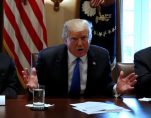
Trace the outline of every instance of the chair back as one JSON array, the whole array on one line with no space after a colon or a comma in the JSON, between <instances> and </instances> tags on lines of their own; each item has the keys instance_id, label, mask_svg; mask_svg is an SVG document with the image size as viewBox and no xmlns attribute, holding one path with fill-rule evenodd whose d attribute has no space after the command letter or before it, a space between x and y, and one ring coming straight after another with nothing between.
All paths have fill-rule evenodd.
<instances>
[{"instance_id":1,"label":"chair back","mask_svg":"<svg viewBox=\"0 0 151 118\"><path fill-rule=\"evenodd\" d=\"M119 76L121 70L122 71L124 72L124 77L128 75L129 74L134 72L134 63L125 63L117 62L117 72Z\"/></svg>"}]
</instances>

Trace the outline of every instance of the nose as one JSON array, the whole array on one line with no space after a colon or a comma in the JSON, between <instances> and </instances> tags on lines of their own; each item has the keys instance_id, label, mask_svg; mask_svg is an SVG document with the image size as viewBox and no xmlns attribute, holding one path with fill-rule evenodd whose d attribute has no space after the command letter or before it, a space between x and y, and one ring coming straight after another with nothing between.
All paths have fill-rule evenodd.
<instances>
[{"instance_id":1,"label":"nose","mask_svg":"<svg viewBox=\"0 0 151 118\"><path fill-rule=\"evenodd\" d=\"M80 37L78 40L78 45L81 46L82 45L82 41Z\"/></svg>"}]
</instances>

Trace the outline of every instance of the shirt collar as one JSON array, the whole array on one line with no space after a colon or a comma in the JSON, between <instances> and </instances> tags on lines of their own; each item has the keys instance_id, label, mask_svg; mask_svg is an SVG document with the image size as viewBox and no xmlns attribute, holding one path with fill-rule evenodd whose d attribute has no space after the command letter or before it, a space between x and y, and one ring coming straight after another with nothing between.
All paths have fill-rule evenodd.
<instances>
[{"instance_id":1,"label":"shirt collar","mask_svg":"<svg viewBox=\"0 0 151 118\"><path fill-rule=\"evenodd\" d=\"M70 63L74 62L77 57L75 56L68 50L68 59L69 63ZM85 55L81 57L80 58L81 62L84 63L87 59L87 54Z\"/></svg>"}]
</instances>

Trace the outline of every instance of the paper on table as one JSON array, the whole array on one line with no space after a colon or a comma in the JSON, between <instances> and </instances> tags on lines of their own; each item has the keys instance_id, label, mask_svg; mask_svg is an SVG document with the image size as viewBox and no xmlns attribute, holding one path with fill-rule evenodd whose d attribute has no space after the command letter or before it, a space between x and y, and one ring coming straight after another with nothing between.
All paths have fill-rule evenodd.
<instances>
[{"instance_id":1,"label":"paper on table","mask_svg":"<svg viewBox=\"0 0 151 118\"><path fill-rule=\"evenodd\" d=\"M140 101L144 101L148 102L151 101L151 98L147 98L146 97L138 99Z\"/></svg>"},{"instance_id":2,"label":"paper on table","mask_svg":"<svg viewBox=\"0 0 151 118\"><path fill-rule=\"evenodd\" d=\"M0 95L0 105L5 105L5 98L6 100L5 96L6 95Z\"/></svg>"},{"instance_id":3,"label":"paper on table","mask_svg":"<svg viewBox=\"0 0 151 118\"><path fill-rule=\"evenodd\" d=\"M109 112L116 112L127 111L131 111L129 110L124 108L113 104L111 104L100 102L93 102L90 101L81 103L73 104L69 104L72 105L74 109L78 110L85 113L90 114L102 113Z\"/></svg>"},{"instance_id":4,"label":"paper on table","mask_svg":"<svg viewBox=\"0 0 151 118\"><path fill-rule=\"evenodd\" d=\"M44 107L49 107L54 106L54 104L44 104ZM26 104L28 105L24 105L27 107L33 107L33 104Z\"/></svg>"}]
</instances>

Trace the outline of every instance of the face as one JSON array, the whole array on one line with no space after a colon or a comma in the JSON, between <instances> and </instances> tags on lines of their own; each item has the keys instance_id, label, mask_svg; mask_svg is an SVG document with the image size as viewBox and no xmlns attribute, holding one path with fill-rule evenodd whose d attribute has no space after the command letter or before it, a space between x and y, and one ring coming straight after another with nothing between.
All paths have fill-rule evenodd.
<instances>
[{"instance_id":1,"label":"face","mask_svg":"<svg viewBox=\"0 0 151 118\"><path fill-rule=\"evenodd\" d=\"M82 30L84 31L80 31L76 32L70 31L68 35L69 35L67 39L66 38L66 42L65 42L69 50L73 55L77 57L81 57L87 54L89 46L88 37L88 31L86 30Z\"/></svg>"}]
</instances>

